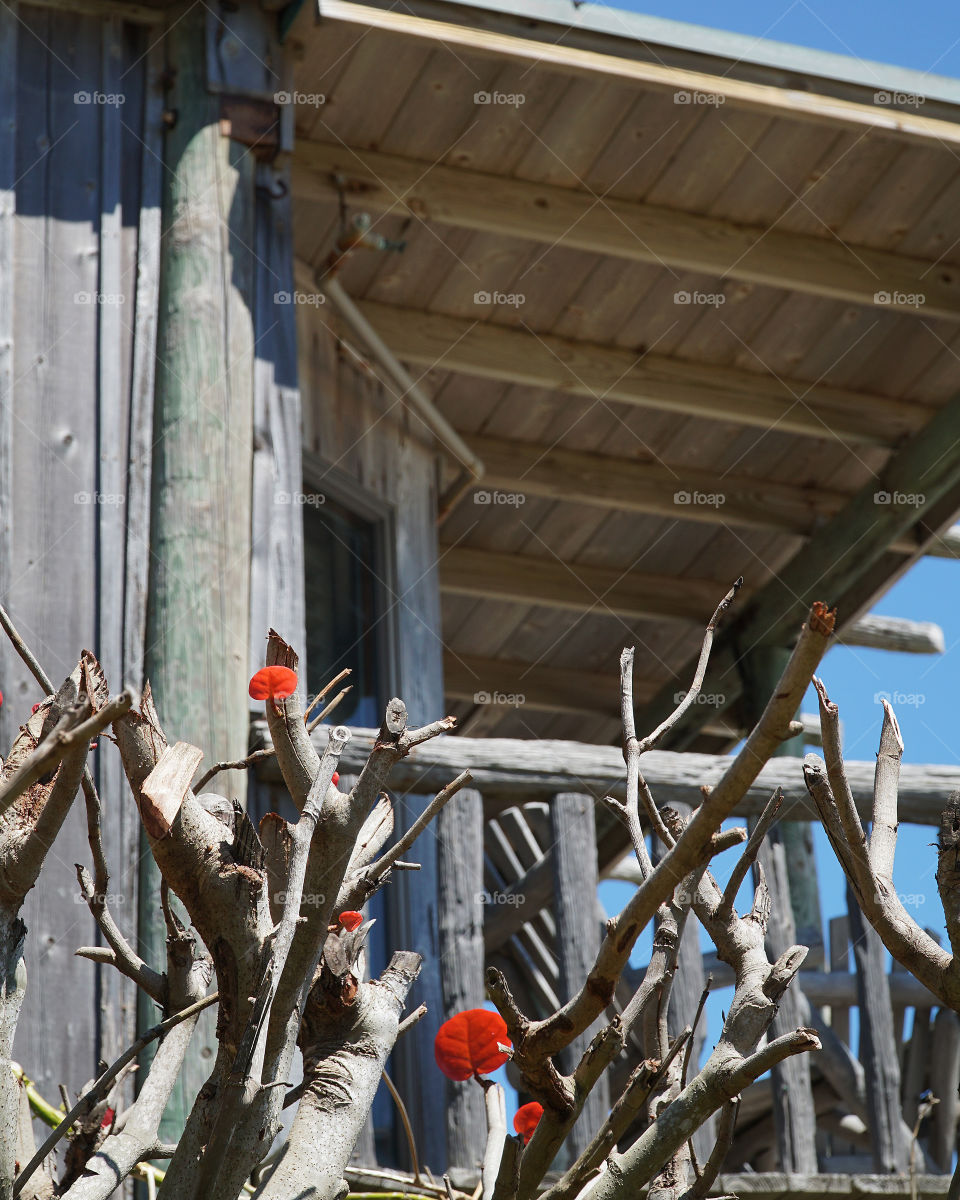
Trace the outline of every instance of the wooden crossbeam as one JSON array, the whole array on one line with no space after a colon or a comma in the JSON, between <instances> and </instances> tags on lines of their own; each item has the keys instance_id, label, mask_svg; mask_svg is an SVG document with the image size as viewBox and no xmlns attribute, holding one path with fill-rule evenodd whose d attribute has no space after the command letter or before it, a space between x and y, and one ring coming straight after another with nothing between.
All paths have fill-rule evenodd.
<instances>
[{"instance_id":1,"label":"wooden crossbeam","mask_svg":"<svg viewBox=\"0 0 960 1200\"><path fill-rule=\"evenodd\" d=\"M473 738L455 735L433 739L391 767L390 791L421 793L438 791L462 770L470 769L473 785L482 793L488 818L513 805L547 799L560 792L581 791L601 800L606 795L625 798L626 772L620 747L547 739ZM660 806L689 801L702 785L715 786L731 762L728 756L654 750L643 757L644 775ZM960 765L927 765L905 762L901 766L898 806L900 822L937 825L947 796L960 788ZM737 817L759 815L778 785L785 790L780 819L811 819L813 811L798 759L774 759L767 763L735 809ZM872 818L875 760L847 762L846 772L858 811L865 820ZM363 767L377 737L374 729L354 728L341 760L344 773L356 773ZM609 853L599 852L601 874L621 860L629 848L629 838L617 815L611 817L613 827L619 831L618 843ZM257 718L251 724L251 746L267 748L272 744L265 719ZM280 780L274 756L257 765L258 774L265 780ZM311 736L321 751L328 737L328 728L321 726ZM603 841L603 822L598 819L598 840ZM597 817L608 809L602 804Z\"/></svg>"},{"instance_id":2,"label":"wooden crossbeam","mask_svg":"<svg viewBox=\"0 0 960 1200\"><path fill-rule=\"evenodd\" d=\"M473 493L475 504L522 504L527 495L711 524L725 524L773 530L808 537L845 508L850 496L826 487L807 488L790 483L635 460L490 437L470 436L467 441L487 468L479 490ZM888 549L903 554L916 554L920 543L912 529L918 516L911 510L912 515L897 516L895 524L904 530ZM868 497L872 513L881 514L885 510L872 499L882 484L873 484ZM886 491L908 494L891 484ZM899 515L909 511L893 505Z\"/></svg>"},{"instance_id":3,"label":"wooden crossbeam","mask_svg":"<svg viewBox=\"0 0 960 1200\"><path fill-rule=\"evenodd\" d=\"M447 651L444 656L444 691L448 698L466 700L479 705L494 705L505 711L527 708L559 712L615 711L620 681L611 674L586 672L459 654ZM652 697L652 689L646 688L646 698Z\"/></svg>"},{"instance_id":4,"label":"wooden crossbeam","mask_svg":"<svg viewBox=\"0 0 960 1200\"><path fill-rule=\"evenodd\" d=\"M856 616L891 584L889 564L891 547L920 538L915 554L923 552L924 539L934 539L937 529L945 527L960 507L960 396L940 410L930 423L889 459L878 486L887 493L911 493L925 497L922 505L876 504L877 481L867 484L749 601L747 609L717 637L704 687L707 692L724 698L718 707L693 706L684 721L668 737L673 748L688 746L706 720L739 700L745 686L742 669L743 654L759 644L789 646L793 643L813 601L819 600L837 607L840 622ZM655 728L675 707L676 680L665 682L655 700L637 713L638 728ZM679 673L680 680L692 677L695 664L691 660Z\"/></svg>"},{"instance_id":5,"label":"wooden crossbeam","mask_svg":"<svg viewBox=\"0 0 960 1200\"><path fill-rule=\"evenodd\" d=\"M516 602L580 612L612 613L629 620L652 618L704 623L729 585L720 582L647 574L631 569L609 568L562 563L559 559L497 553L459 546L444 549L439 564L441 589L444 593ZM944 652L943 630L933 623L870 614L855 622L840 635L843 644L923 654Z\"/></svg>"},{"instance_id":6,"label":"wooden crossbeam","mask_svg":"<svg viewBox=\"0 0 960 1200\"><path fill-rule=\"evenodd\" d=\"M511 503L508 497L536 496L671 518L777 530L802 536L809 535L825 518L840 511L848 498L841 492L826 488L809 489L788 483L682 467L674 469L659 462L647 462L489 437L468 437L469 444L485 464L486 471L480 493L474 493L474 503Z\"/></svg>"},{"instance_id":7,"label":"wooden crossbeam","mask_svg":"<svg viewBox=\"0 0 960 1200\"><path fill-rule=\"evenodd\" d=\"M340 145L305 140L299 143L293 169L293 190L298 200L340 200L341 188L365 210L412 215L418 219L638 261L758 283L881 308L922 317L960 317L960 268L842 243L839 239L787 233L610 197L599 198L588 191L513 179Z\"/></svg>"},{"instance_id":8,"label":"wooden crossbeam","mask_svg":"<svg viewBox=\"0 0 960 1200\"><path fill-rule=\"evenodd\" d=\"M650 353L640 357L633 351L490 324L485 321L417 311L365 300L358 306L392 351L404 361L496 380L544 388L568 394L703 417L839 441L893 446L928 422L934 409L907 401L709 364L702 364ZM477 318L484 318L489 310L478 307Z\"/></svg>"}]
</instances>

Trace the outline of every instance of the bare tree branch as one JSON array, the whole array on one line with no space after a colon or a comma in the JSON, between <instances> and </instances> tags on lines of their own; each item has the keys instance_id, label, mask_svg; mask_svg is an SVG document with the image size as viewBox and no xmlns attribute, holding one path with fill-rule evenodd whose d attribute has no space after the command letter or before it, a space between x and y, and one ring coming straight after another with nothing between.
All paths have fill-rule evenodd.
<instances>
[{"instance_id":1,"label":"bare tree branch","mask_svg":"<svg viewBox=\"0 0 960 1200\"><path fill-rule=\"evenodd\" d=\"M197 1015L219 999L218 993L214 993L188 1006L145 1031L120 1057L104 1071L81 1097L40 1147L32 1160L24 1168L14 1181L13 1196L19 1196L31 1176L75 1121L108 1093L112 1084L126 1065L134 1060L143 1048L156 1038L161 1037L179 1024Z\"/></svg>"}]
</instances>

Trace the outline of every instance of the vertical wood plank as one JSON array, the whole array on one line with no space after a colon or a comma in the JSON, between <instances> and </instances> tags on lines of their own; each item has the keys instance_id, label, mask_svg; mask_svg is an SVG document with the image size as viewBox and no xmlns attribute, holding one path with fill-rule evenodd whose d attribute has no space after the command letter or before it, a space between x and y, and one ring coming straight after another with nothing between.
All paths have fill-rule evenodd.
<instances>
[{"instance_id":1,"label":"vertical wood plank","mask_svg":"<svg viewBox=\"0 0 960 1200\"><path fill-rule=\"evenodd\" d=\"M8 605L11 580L12 526L13 384L14 234L15 200L15 134L17 118L17 58L18 4L0 7L0 598ZM13 1022L18 1019L20 1008L18 971L8 944L0 952L4 966L0 970L0 985L5 997L0 1003L0 1188L5 1189L16 1168L16 1133L18 1122L18 1088L11 1083L10 1064L14 1038ZM4 706L0 706L0 755L6 755L17 725L10 701L17 702L12 693ZM5 636L0 647L0 678L5 684L13 677L6 672L14 654ZM0 920L0 943L9 936L9 923Z\"/></svg>"},{"instance_id":2,"label":"vertical wood plank","mask_svg":"<svg viewBox=\"0 0 960 1200\"><path fill-rule=\"evenodd\" d=\"M14 422L13 410L14 348L16 165L16 135L18 115L17 68L19 4L15 1L0 7L0 597L8 604L12 577L12 541ZM9 686L15 654L4 637L0 642L0 676L5 682L7 702L0 707L0 753L5 755L14 738L17 722L13 710L17 697Z\"/></svg>"},{"instance_id":3,"label":"vertical wood plank","mask_svg":"<svg viewBox=\"0 0 960 1200\"><path fill-rule=\"evenodd\" d=\"M473 789L463 789L443 809L437 821L439 928L439 965L445 1018L464 1009L482 1007L485 999L483 921L483 853L484 829L482 794ZM482 1091L471 1081L464 1083L447 1082L447 1159L452 1178L475 1179L485 1146L485 1123Z\"/></svg>"},{"instance_id":4,"label":"vertical wood plank","mask_svg":"<svg viewBox=\"0 0 960 1200\"><path fill-rule=\"evenodd\" d=\"M101 104L97 108L100 124L100 205L97 352L98 379L96 504L97 537L96 584L97 653L113 692L120 690L123 678L123 623L124 607L129 394L124 377L123 345L134 302L125 282L122 237L121 179L122 121L119 104ZM104 852L112 871L129 860L129 839L136 846L139 825L128 803L121 761L104 738L93 762L104 815L102 823ZM136 987L116 970L97 967L98 1019L97 1055L106 1061L113 1061L131 1041L135 1023ZM101 20L101 79L99 89L105 96L125 94L122 22L114 16ZM129 933L127 913L135 897L114 874L110 906Z\"/></svg>"},{"instance_id":5,"label":"vertical wood plank","mask_svg":"<svg viewBox=\"0 0 960 1200\"><path fill-rule=\"evenodd\" d=\"M933 1025L930 1064L930 1088L940 1101L931 1115L932 1129L929 1141L930 1154L940 1171L950 1171L957 1140L957 1124L960 1107L958 1091L960 1084L960 1019L955 1012L941 1007L937 1012Z\"/></svg>"},{"instance_id":6,"label":"vertical wood plank","mask_svg":"<svg viewBox=\"0 0 960 1200\"><path fill-rule=\"evenodd\" d=\"M562 793L553 797L551 804L551 832L554 848L554 906L557 928L557 944L560 972L560 999L565 1003L581 987L595 960L600 945L600 930L596 918L596 898L598 882L594 804L592 797L574 793ZM565 1146L572 1158L583 1151L606 1117L610 1104L608 1079L604 1073L591 1092ZM602 1016L561 1055L562 1067L568 1073L573 1070L592 1038L605 1023Z\"/></svg>"},{"instance_id":7,"label":"vertical wood plank","mask_svg":"<svg viewBox=\"0 0 960 1200\"><path fill-rule=\"evenodd\" d=\"M809 1055L798 1055L785 1060L770 1071L774 1118L782 1172L797 1174L815 1174L818 1169L816 1146L816 1121L811 1084ZM762 846L759 857L771 896L771 910L765 945L771 962L797 942L789 896L784 848L776 838L776 826ZM795 1030L806 1023L797 990L791 985L784 993L768 1034L770 1040Z\"/></svg>"},{"instance_id":8,"label":"vertical wood plank","mask_svg":"<svg viewBox=\"0 0 960 1200\"><path fill-rule=\"evenodd\" d=\"M875 1169L883 1173L906 1172L908 1163L908 1150L903 1133L900 1102L900 1068L894 1036L892 1004L885 968L885 952L879 936L864 919L853 892L847 884L847 901L851 935L857 972L857 990L860 1015L860 1057L866 1077L868 1127L871 1135L871 1149Z\"/></svg>"},{"instance_id":9,"label":"vertical wood plank","mask_svg":"<svg viewBox=\"0 0 960 1200\"><path fill-rule=\"evenodd\" d=\"M849 923L846 914L829 919L829 966L831 972L850 973L850 946ZM850 1011L848 1006L837 1005L830 1008L830 1025L836 1035L845 1045L849 1046L850 1038ZM855 1148L851 1143L840 1141L836 1135L832 1135L832 1149L834 1155L843 1155L855 1153Z\"/></svg>"},{"instance_id":10,"label":"vertical wood plank","mask_svg":"<svg viewBox=\"0 0 960 1200\"><path fill-rule=\"evenodd\" d=\"M254 320L256 353L254 371L253 497L252 504L250 673L263 665L264 643L269 628L274 627L302 656L305 650L304 577L302 509L298 499L302 493L301 447L302 437L301 403L298 382L296 315L294 303L292 209L289 169L276 169L261 163L257 169L255 249L256 271Z\"/></svg>"},{"instance_id":11,"label":"vertical wood plank","mask_svg":"<svg viewBox=\"0 0 960 1200\"><path fill-rule=\"evenodd\" d=\"M432 455L402 431L379 449L393 459L394 480L396 577L391 607L397 635L399 680L396 693L404 699L413 725L425 723L443 714L442 654L437 559L436 508ZM425 964L407 1002L411 1008L426 1002L429 1012L401 1041L395 1053L398 1086L410 1110L420 1155L435 1173L446 1169L446 1096L431 1071L425 1071L422 1064L433 1062L433 1041L443 1018L443 998L439 957L438 867L436 832L429 831L416 843L416 856L422 871L402 873L392 884L388 899L389 929L393 946L421 953ZM406 830L427 802L427 797L403 796L396 803L396 836Z\"/></svg>"},{"instance_id":12,"label":"vertical wood plank","mask_svg":"<svg viewBox=\"0 0 960 1200\"><path fill-rule=\"evenodd\" d=\"M160 253L162 195L163 105L162 73L165 59L162 43L155 40L146 56L141 135L140 182L134 312L134 338L131 368L126 510L127 528L123 637L124 683L132 686L139 695L144 679L143 675L149 566L150 506Z\"/></svg>"},{"instance_id":13,"label":"vertical wood plank","mask_svg":"<svg viewBox=\"0 0 960 1200\"><path fill-rule=\"evenodd\" d=\"M801 829L785 830L787 823L775 826L762 845L759 857L771 895L771 911L765 943L771 962L795 943L819 947L822 961L822 934L819 928L819 903L815 865L812 859L812 838L806 856L807 834ZM770 1074L775 1128L782 1172L810 1174L817 1172L816 1121L811 1084L809 1055L792 1056L773 1068ZM746 697L749 719L758 719L789 658L790 649L778 646L761 646L754 649L744 662L749 684ZM796 988L787 988L767 1035L772 1039L804 1025L804 1012ZM795 738L780 744L775 754L792 757L803 754L803 738ZM798 935L798 924L804 924L804 936Z\"/></svg>"},{"instance_id":14,"label":"vertical wood plank","mask_svg":"<svg viewBox=\"0 0 960 1200\"><path fill-rule=\"evenodd\" d=\"M50 13L22 6L18 25L16 143L17 209L13 284L16 301L13 317L18 359L13 434L11 581L7 597L14 620L57 684L75 667L80 647L94 645L97 635L93 575L96 559L97 515L91 499L97 488L97 310L100 203L100 116L94 106L75 102L76 92L99 90L102 73L101 19L65 11ZM73 863L89 859L82 804L74 804L21 914L26 924L27 1001L18 1026L15 1054L45 1094L55 1094L60 1081L74 1092L95 1074L97 1046L96 972L72 953L95 939L95 924L78 898ZM41 691L18 659L10 669L4 680L16 721L22 720ZM63 579L77 580L64 603Z\"/></svg>"},{"instance_id":15,"label":"vertical wood plank","mask_svg":"<svg viewBox=\"0 0 960 1200\"><path fill-rule=\"evenodd\" d=\"M706 982L700 939L701 925L691 910L681 938L668 1012L668 1032L672 1039L679 1036L688 1024L692 1024ZM704 1164L712 1151L715 1141L715 1119L713 1115L697 1129L692 1139L698 1162ZM704 1015L693 1034L694 1042L691 1075L695 1074L700 1061L707 1034ZM688 820L694 811L690 805L677 803L672 806L684 820ZM652 858L657 863L666 851L659 839L654 837Z\"/></svg>"},{"instance_id":16,"label":"vertical wood plank","mask_svg":"<svg viewBox=\"0 0 960 1200\"><path fill-rule=\"evenodd\" d=\"M850 942L849 921L845 914L830 919L829 926L830 958L830 971L850 973ZM850 1040L850 1016L848 1007L836 1005L831 1007L831 1026L842 1041L849 1046Z\"/></svg>"}]
</instances>

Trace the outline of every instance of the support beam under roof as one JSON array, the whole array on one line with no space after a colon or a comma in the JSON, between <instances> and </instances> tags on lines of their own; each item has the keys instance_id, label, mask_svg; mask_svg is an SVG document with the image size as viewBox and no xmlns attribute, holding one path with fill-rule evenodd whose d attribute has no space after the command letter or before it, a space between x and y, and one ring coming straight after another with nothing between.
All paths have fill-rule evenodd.
<instances>
[{"instance_id":1,"label":"support beam under roof","mask_svg":"<svg viewBox=\"0 0 960 1200\"><path fill-rule=\"evenodd\" d=\"M890 551L897 542L920 539L915 555L922 554L924 541L934 539L937 529L947 526L960 507L960 400L959 396L946 405L929 424L892 456L881 475L880 488L889 492L910 492L925 496L921 506L878 505L874 499L877 482L866 484L748 603L744 612L727 623L716 640L703 690L724 700L716 707L692 706L679 728L668 735L667 743L673 748L688 746L706 721L739 700L745 686L740 665L743 655L757 644L792 645L813 601L820 600L837 608L840 625L859 616L874 598L890 587ZM674 709L676 689L693 676L693 661L674 678L664 683L655 700L637 711L637 729L653 729Z\"/></svg>"},{"instance_id":2,"label":"support beam under roof","mask_svg":"<svg viewBox=\"0 0 960 1200\"><path fill-rule=\"evenodd\" d=\"M766 529L808 537L845 508L850 498L842 492L818 486L814 488L778 481L693 468L564 449L553 446L488 437L467 436L467 442L484 463L486 469L481 488L496 502L493 491L511 495L535 496L676 519ZM892 547L908 554L917 549L906 522L904 533ZM871 486L871 501L879 485Z\"/></svg>"},{"instance_id":3,"label":"support beam under roof","mask_svg":"<svg viewBox=\"0 0 960 1200\"><path fill-rule=\"evenodd\" d=\"M293 185L298 201L320 200L338 203L342 194L368 211L391 212L429 222L455 226L658 265L748 281L890 310L891 304L877 297L913 297L922 292L923 302L904 299L895 310L922 318L937 316L960 319L960 269L860 246L848 246L836 238L787 233L610 197L600 200L591 192L470 171L342 145L330 145L306 139L299 143L293 169Z\"/></svg>"},{"instance_id":4,"label":"support beam under roof","mask_svg":"<svg viewBox=\"0 0 960 1200\"><path fill-rule=\"evenodd\" d=\"M556 558L499 553L455 545L444 550L439 562L441 592L575 611L617 615L628 620L655 618L704 624L728 586L716 581L647 574L639 570L568 564ZM944 635L938 624L870 614L841 632L840 641L847 645L934 655L944 651Z\"/></svg>"},{"instance_id":5,"label":"support beam under roof","mask_svg":"<svg viewBox=\"0 0 960 1200\"><path fill-rule=\"evenodd\" d=\"M832 440L893 446L923 426L933 414L933 408L908 401L711 364L569 339L471 319L412 310L364 300L357 305L396 356L407 362L515 384L539 387L563 393L648 408ZM485 317L488 310L478 308L477 317Z\"/></svg>"}]
</instances>

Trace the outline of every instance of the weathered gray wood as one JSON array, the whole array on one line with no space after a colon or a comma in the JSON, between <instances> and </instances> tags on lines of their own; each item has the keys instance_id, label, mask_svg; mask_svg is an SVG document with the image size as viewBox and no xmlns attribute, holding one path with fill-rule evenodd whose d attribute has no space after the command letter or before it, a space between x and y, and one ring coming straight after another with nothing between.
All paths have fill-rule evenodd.
<instances>
[{"instance_id":1,"label":"weathered gray wood","mask_svg":"<svg viewBox=\"0 0 960 1200\"><path fill-rule=\"evenodd\" d=\"M18 34L19 30L18 1L0 9L0 596L9 600L12 578L14 413L13 408L15 295L12 282L14 278L16 185L17 79ZM7 702L0 707L0 754L5 754L12 743L18 725L12 711L11 669L16 658L13 648L5 644L0 647L0 674L5 682Z\"/></svg>"},{"instance_id":2,"label":"weathered gray wood","mask_svg":"<svg viewBox=\"0 0 960 1200\"><path fill-rule=\"evenodd\" d=\"M123 638L124 683L133 687L138 694L142 688L149 568L150 504L153 440L154 391L159 283L162 191L163 97L161 78L163 67L163 46L155 41L147 55L144 87L139 221L137 247L133 353L131 366L129 436L126 498L127 538Z\"/></svg>"},{"instance_id":3,"label":"weathered gray wood","mask_svg":"<svg viewBox=\"0 0 960 1200\"><path fill-rule=\"evenodd\" d=\"M443 714L441 643L434 632L440 628L439 590L437 582L436 499L430 455L413 442L399 449L392 443L390 452L397 457L395 482L396 594L404 598L395 608L398 678L395 693L404 698L412 724L426 723ZM419 1153L435 1173L446 1168L446 1097L432 1073L423 1070L423 1063L432 1061L433 1043L443 1016L441 973L436 958L438 912L436 839L424 836L415 846L420 872L403 872L390 886L389 929L392 947L421 953L425 965L410 994L408 1005L427 1004L428 1014L399 1043L393 1057L396 1067L396 1082L410 1111ZM418 796L406 796L397 803L397 837L404 832L426 804L423 793L440 789L421 782ZM441 787L455 777L459 770L446 777Z\"/></svg>"},{"instance_id":4,"label":"weathered gray wood","mask_svg":"<svg viewBox=\"0 0 960 1200\"><path fill-rule=\"evenodd\" d=\"M856 977L850 972L826 972L815 970L801 970L796 977L804 993L812 1004L848 1007L857 1004ZM895 1002L907 1005L931 1005L937 1003L931 993L912 976L904 975L890 974L888 982L891 995ZM730 986L733 981L732 969L712 952L703 956L705 972L713 975L716 987ZM626 969L632 975L642 972L645 967Z\"/></svg>"},{"instance_id":5,"label":"weathered gray wood","mask_svg":"<svg viewBox=\"0 0 960 1200\"><path fill-rule=\"evenodd\" d=\"M471 769L477 789L483 792L487 817L509 806L532 798L543 799L562 790L582 790L599 799L606 795L625 797L625 775L622 754L616 747L555 740L478 739L442 736L428 743L392 769L390 787L402 791L412 787L439 789L461 769ZM716 785L731 760L724 756L653 751L644 756L644 774L659 805L688 802L702 785ZM943 795L960 788L960 766L902 764L899 794L899 816L903 823L938 825ZM777 785L784 788L783 819L810 817L809 796L803 783L800 764L781 760L766 765L735 811L736 816L759 815ZM845 763L857 810L869 821L872 811L875 761ZM372 748L376 730L355 728L343 758L349 769L359 769ZM255 720L251 736L256 745L271 745L264 720ZM277 778L276 762L269 758L256 769L267 780ZM625 839L619 853L601 866L602 871L620 859L627 847ZM321 746L319 733L314 735L316 745Z\"/></svg>"},{"instance_id":6,"label":"weathered gray wood","mask_svg":"<svg viewBox=\"0 0 960 1200\"><path fill-rule=\"evenodd\" d=\"M957 1092L960 1085L960 1017L950 1009L940 1008L934 1020L931 1044L930 1067L930 1087L939 1102L931 1115L932 1128L929 1141L930 1154L941 1171L950 1172L957 1139L957 1125L960 1103Z\"/></svg>"},{"instance_id":7,"label":"weathered gray wood","mask_svg":"<svg viewBox=\"0 0 960 1200\"><path fill-rule=\"evenodd\" d=\"M129 272L124 270L120 187L123 131L120 105L103 105L101 119L100 206L97 353L98 379L97 427L98 461L95 511L97 522L97 654L113 691L119 690L125 678L123 632L126 578L124 569L128 532L126 514L129 413L129 377L124 351L134 303ZM130 870L139 838L139 820L130 804L120 759L103 740L104 752L94 756L96 780L103 808L103 845L108 864L114 867L112 894L124 900L112 905L129 936L136 932L131 920L135 877ZM98 966L98 1058L111 1063L135 1037L136 985L113 968ZM140 81L138 72L125 80L122 24L118 18L105 18L100 21L102 45L102 92L107 95L130 94L133 105L139 99L133 85ZM143 530L129 530L130 540L143 538Z\"/></svg>"},{"instance_id":8,"label":"weathered gray wood","mask_svg":"<svg viewBox=\"0 0 960 1200\"><path fill-rule=\"evenodd\" d=\"M152 685L160 719L170 740L184 738L201 747L210 762L240 758L246 751L249 620L249 557L253 396L253 252L254 162L249 154L237 154L220 129L218 103L205 89L203 10L173 11L165 48L172 71L167 105L178 112L176 124L166 133L151 517L151 561L145 673ZM210 1072L213 1029L201 1020L161 1129L161 1137L174 1141L196 1093ZM139 929L142 953L160 961L164 935L157 897L158 874L149 853L144 853L139 886ZM245 778L239 773L224 773L212 780L211 788L244 799ZM148 1007L141 1001L140 1023L148 1024Z\"/></svg>"},{"instance_id":9,"label":"weathered gray wood","mask_svg":"<svg viewBox=\"0 0 960 1200\"><path fill-rule=\"evenodd\" d=\"M943 629L935 623L868 614L852 624L841 635L839 640L847 645L918 654L942 654L945 647Z\"/></svg>"},{"instance_id":10,"label":"weathered gray wood","mask_svg":"<svg viewBox=\"0 0 960 1200\"><path fill-rule=\"evenodd\" d=\"M866 1074L868 1117L874 1166L880 1172L904 1172L907 1168L909 1150L902 1133L900 1098L900 1071L893 1029L893 1014L887 974L884 965L885 953L879 936L863 918L853 892L847 884L847 899L851 937L856 965L858 1000L860 1015L860 1058Z\"/></svg>"},{"instance_id":11,"label":"weathered gray wood","mask_svg":"<svg viewBox=\"0 0 960 1200\"><path fill-rule=\"evenodd\" d=\"M706 981L700 944L701 925L691 909L681 937L668 1012L668 1033L674 1039L694 1020ZM698 1162L702 1165L707 1161L715 1143L715 1120L712 1116L698 1128L692 1139ZM707 1039L706 1019L703 1016L693 1032L692 1076L699 1066L704 1045ZM654 835L652 856L655 864L666 850ZM674 805L675 810L686 820L693 812L691 805Z\"/></svg>"},{"instance_id":12,"label":"weathered gray wood","mask_svg":"<svg viewBox=\"0 0 960 1200\"><path fill-rule=\"evenodd\" d=\"M262 667L266 634L272 626L302 654L305 644L304 578L302 506L297 502L303 491L301 460L301 406L296 357L296 310L293 304L279 302L278 297L294 293L292 250L292 218L288 171L261 164L257 169L255 250L256 258L253 470L250 608L250 672Z\"/></svg>"},{"instance_id":13,"label":"weathered gray wood","mask_svg":"<svg viewBox=\"0 0 960 1200\"><path fill-rule=\"evenodd\" d=\"M554 909L556 918L561 1000L565 1002L578 992L594 963L600 942L600 930L596 919L597 867L596 838L593 804L589 797L575 793L561 793L554 797L550 810L552 839L554 844ZM608 1079L604 1073L586 1099L582 1112L564 1145L573 1159L584 1150L607 1116L610 1104ZM605 1023L600 1019L572 1043L561 1056L562 1067L569 1073L575 1068L591 1039Z\"/></svg>"},{"instance_id":14,"label":"weathered gray wood","mask_svg":"<svg viewBox=\"0 0 960 1200\"><path fill-rule=\"evenodd\" d=\"M781 1169L791 1174L808 1174L817 1172L816 1121L811 1086L809 1056L799 1055L779 1063L771 1072L774 1120ZM797 942L791 906L784 847L774 836L774 830L761 848L759 859L765 873L771 901L766 940L767 951L771 962ZM789 986L781 999L778 1012L771 1025L769 1035L772 1039L791 1032L804 1025L802 1005L794 988Z\"/></svg>"},{"instance_id":15,"label":"weathered gray wood","mask_svg":"<svg viewBox=\"0 0 960 1200\"><path fill-rule=\"evenodd\" d=\"M829 970L831 974L837 973L850 974L849 922L846 914L829 919ZM830 1007L830 1024L835 1034L845 1045L849 1046L850 1036L850 1008L843 1004L835 1004ZM840 1136L834 1134L832 1144L834 1154L844 1154L853 1152L853 1147Z\"/></svg>"},{"instance_id":16,"label":"weathered gray wood","mask_svg":"<svg viewBox=\"0 0 960 1200\"><path fill-rule=\"evenodd\" d=\"M829 920L829 968L831 973L841 973L849 975L851 967L849 921L845 913ZM841 1003L831 1005L831 1025L843 1042L849 1044L850 1034L850 1020L849 1007Z\"/></svg>"},{"instance_id":17,"label":"weathered gray wood","mask_svg":"<svg viewBox=\"0 0 960 1200\"><path fill-rule=\"evenodd\" d=\"M915 1124L919 1108L919 1097L929 1084L929 1077L931 1042L931 1011L929 1007L917 1006L915 1010L912 1031L906 1047L902 1072L902 1098L904 1119L911 1131Z\"/></svg>"},{"instance_id":18,"label":"weathered gray wood","mask_svg":"<svg viewBox=\"0 0 960 1200\"><path fill-rule=\"evenodd\" d=\"M482 1007L485 999L483 925L483 847L484 825L482 796L473 789L462 789L442 810L436 826L438 871L439 961L445 1019L464 1009ZM482 1090L471 1080L464 1083L447 1082L447 1161L450 1172L467 1172L474 1178L482 1161L485 1142L485 1122Z\"/></svg>"},{"instance_id":19,"label":"weathered gray wood","mask_svg":"<svg viewBox=\"0 0 960 1200\"><path fill-rule=\"evenodd\" d=\"M80 584L95 578L97 519L93 497L97 489L97 311L100 205L100 111L94 106L77 106L74 93L102 87L101 21L67 12L43 13L22 6L19 12L15 112L3 114L3 123L15 122L16 162L31 163L30 171L17 170L16 273L0 277L0 287L12 290L16 376L13 398L12 542L6 603L23 636L34 647L50 677L58 683L75 667L79 648L96 644L95 587ZM75 1091L95 1073L97 1037L96 976L90 965L72 957L77 945L94 941L95 925L84 907L77 907L73 862L89 862L83 803L73 805L21 915L28 929L25 951L28 997L18 1027L14 1053L44 1095L55 1095L60 1081ZM40 687L7 646L3 663L3 692L15 727L40 697ZM61 584L66 578L77 581L66 604ZM43 104L36 103L37 86L44 88Z\"/></svg>"}]
</instances>

